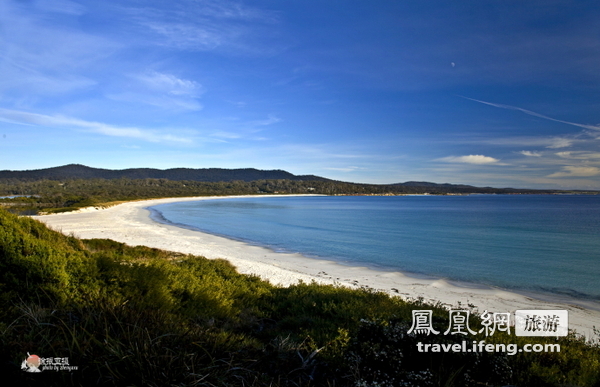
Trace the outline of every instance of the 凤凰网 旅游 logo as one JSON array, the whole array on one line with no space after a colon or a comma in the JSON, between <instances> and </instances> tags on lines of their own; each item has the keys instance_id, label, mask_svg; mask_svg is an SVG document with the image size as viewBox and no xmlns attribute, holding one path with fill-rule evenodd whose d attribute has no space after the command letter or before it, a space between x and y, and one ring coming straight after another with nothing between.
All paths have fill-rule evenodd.
<instances>
[{"instance_id":1,"label":"\u51e4\u51f0\u7f51 \u65c5\u6e38 logo","mask_svg":"<svg viewBox=\"0 0 600 387\"><path fill-rule=\"evenodd\" d=\"M69 358L67 357L49 357L45 358L35 355L31 355L27 352L27 358L22 362L21 367L22 370L28 372L57 371L68 371L68 372L77 370L78 366L70 365Z\"/></svg>"},{"instance_id":2,"label":"\u51e4\u51f0\u7f51 \u65c5\u6e38 logo","mask_svg":"<svg viewBox=\"0 0 600 387\"><path fill-rule=\"evenodd\" d=\"M517 336L535 336L564 337L568 335L568 310L515 310L513 319L510 312L491 313L486 310L480 315L482 328L477 331L473 330L469 322L471 311L462 309L456 310L449 310L448 327L442 335L474 335L478 333L484 333L486 337L491 336L496 332L501 331L511 335L511 328ZM413 319L411 328L406 332L421 335L438 335L443 333L434 329L433 322L433 310L412 310Z\"/></svg>"},{"instance_id":3,"label":"\u51e4\u51f0\u7f51 \u65c5\u6e38 logo","mask_svg":"<svg viewBox=\"0 0 600 387\"><path fill-rule=\"evenodd\" d=\"M27 372L42 372L39 368L41 364L41 361L38 355L31 355L27 353L28 357L23 361L21 365L21 369Z\"/></svg>"}]
</instances>

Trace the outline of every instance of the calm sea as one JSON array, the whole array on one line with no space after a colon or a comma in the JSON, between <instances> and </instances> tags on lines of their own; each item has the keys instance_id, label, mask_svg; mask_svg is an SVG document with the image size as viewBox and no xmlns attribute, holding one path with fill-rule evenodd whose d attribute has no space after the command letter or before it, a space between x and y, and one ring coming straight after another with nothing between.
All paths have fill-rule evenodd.
<instances>
[{"instance_id":1,"label":"calm sea","mask_svg":"<svg viewBox=\"0 0 600 387\"><path fill-rule=\"evenodd\" d=\"M566 295L581 299L600 301L600 196L568 195L470 195L472 196L318 197L274 197L223 199L165 204L153 207L153 217L158 220L268 247L280 252L298 252L306 256L324 258L350 265L357 265L500 287Z\"/></svg>"}]
</instances>

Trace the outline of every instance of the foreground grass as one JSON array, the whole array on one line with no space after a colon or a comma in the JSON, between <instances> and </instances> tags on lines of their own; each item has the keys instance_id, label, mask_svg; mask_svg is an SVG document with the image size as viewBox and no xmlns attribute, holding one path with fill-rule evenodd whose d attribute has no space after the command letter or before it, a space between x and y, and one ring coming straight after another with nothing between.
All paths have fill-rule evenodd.
<instances>
[{"instance_id":1,"label":"foreground grass","mask_svg":"<svg viewBox=\"0 0 600 387\"><path fill-rule=\"evenodd\" d=\"M495 385L544 386L600 386L600 347L575 336L559 339L535 340L500 334L487 338L487 342L510 343L559 342L561 353L533 353L510 356L501 353L465 354L417 353L416 342L459 343L464 337L408 335L414 309L433 309L435 329L442 332L448 327L448 311L439 306L409 302L367 289L358 290L314 284L300 284L284 288L273 286L257 277L238 274L228 262L178 254L140 246L132 247L109 240L81 240L51 231L39 222L0 211L0 373L17 385L89 386L93 385L124 386L470 386ZM28 374L19 368L28 351L43 357L66 357L78 370ZM468 340L484 339L473 335ZM471 325L478 329L476 318Z\"/></svg>"}]
</instances>

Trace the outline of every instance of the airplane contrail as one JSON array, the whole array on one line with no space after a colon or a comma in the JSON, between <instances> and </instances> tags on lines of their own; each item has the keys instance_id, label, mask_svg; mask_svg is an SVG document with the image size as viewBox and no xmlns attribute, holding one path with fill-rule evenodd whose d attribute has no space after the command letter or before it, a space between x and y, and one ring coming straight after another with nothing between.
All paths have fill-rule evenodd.
<instances>
[{"instance_id":1,"label":"airplane contrail","mask_svg":"<svg viewBox=\"0 0 600 387\"><path fill-rule=\"evenodd\" d=\"M562 123L583 128L588 129L596 130L600 130L600 126L596 125L592 125L582 124L561 120L546 116L542 114L521 108L509 105L500 104L488 102L467 97L461 96L460 97L473 101L488 105L499 108L519 111L529 115L548 120Z\"/></svg>"}]
</instances>

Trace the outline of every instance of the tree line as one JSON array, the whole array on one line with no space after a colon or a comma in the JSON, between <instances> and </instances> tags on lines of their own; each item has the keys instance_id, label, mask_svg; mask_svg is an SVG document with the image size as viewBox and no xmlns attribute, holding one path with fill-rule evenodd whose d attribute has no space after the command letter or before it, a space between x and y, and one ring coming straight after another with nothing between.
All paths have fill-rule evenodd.
<instances>
[{"instance_id":1,"label":"tree line","mask_svg":"<svg viewBox=\"0 0 600 387\"><path fill-rule=\"evenodd\" d=\"M484 188L459 185L424 183L410 183L386 185L352 183L329 180L311 180L267 179L248 181L237 180L233 181L209 182L186 180L172 180L160 178L131 179L127 178L109 179L98 178L94 179L41 180L27 181L16 179L0 179L0 203L14 212L29 213L40 211L58 211L105 204L110 202L169 197L275 194L367 195L388 195L421 194L443 195L452 194L521 194L544 193L548 194L568 191Z\"/></svg>"}]
</instances>

